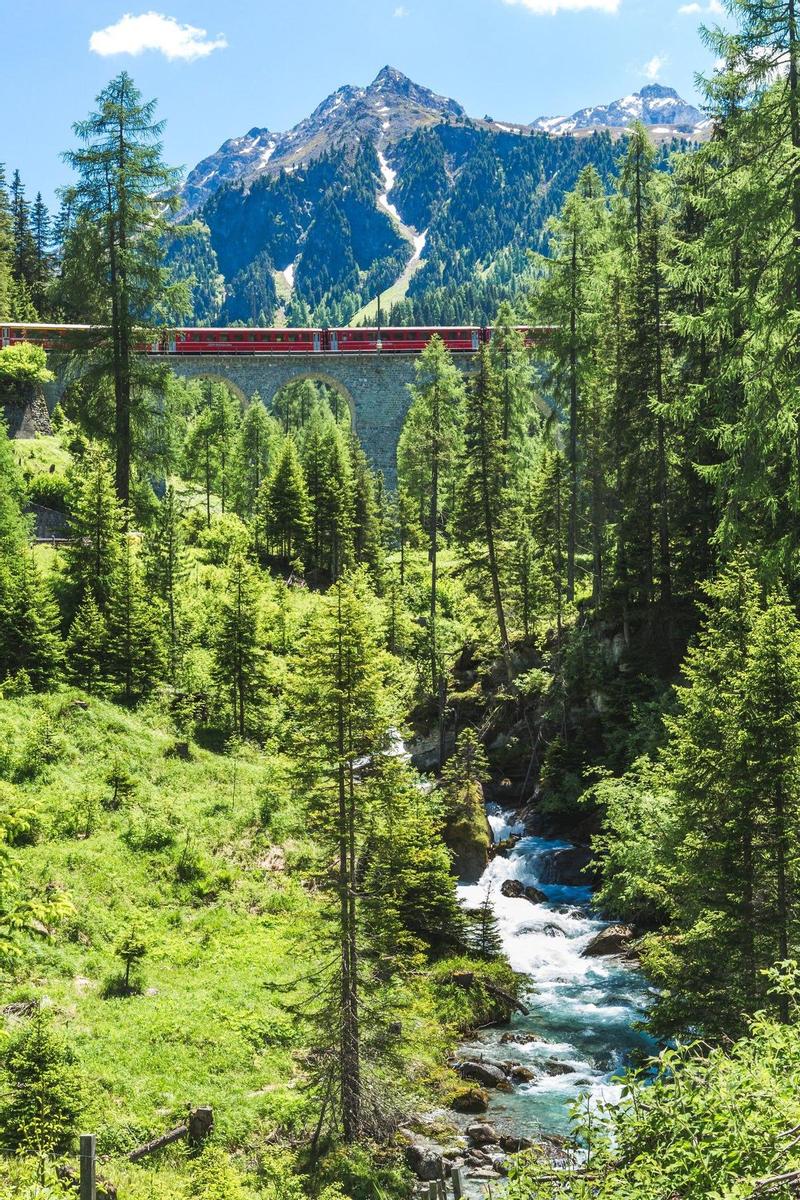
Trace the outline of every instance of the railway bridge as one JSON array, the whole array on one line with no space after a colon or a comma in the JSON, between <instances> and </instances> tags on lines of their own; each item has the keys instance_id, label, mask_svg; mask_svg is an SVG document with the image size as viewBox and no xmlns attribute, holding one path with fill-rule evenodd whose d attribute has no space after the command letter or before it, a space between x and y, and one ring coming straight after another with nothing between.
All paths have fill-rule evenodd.
<instances>
[{"instance_id":1,"label":"railway bridge","mask_svg":"<svg viewBox=\"0 0 800 1200\"><path fill-rule=\"evenodd\" d=\"M152 356L168 363L175 374L184 379L216 379L224 382L247 401L256 393L269 410L277 393L288 383L306 379L322 382L337 391L349 406L352 422L367 455L375 468L381 470L390 486L394 483L396 467L396 449L410 401L409 386L414 380L414 370L419 354L367 352L352 354L313 352L308 353L241 355L220 354ZM472 355L457 355L456 360L466 370L472 367Z\"/></svg>"},{"instance_id":2,"label":"railway bridge","mask_svg":"<svg viewBox=\"0 0 800 1200\"><path fill-rule=\"evenodd\" d=\"M397 445L410 402L409 387L414 381L419 355L434 334L440 336L465 375L475 370L475 352L494 336L490 327L470 327L381 329L297 330L243 328L222 329L190 328L176 330L154 342L141 341L136 350L185 379L207 379L223 381L246 403L256 394L269 409L277 393L288 383L305 379L320 381L337 391L348 405L354 427L371 462L391 487L395 481ZM79 373L77 347L91 345L95 327L0 322L0 346L26 341L46 348L56 379L45 389L50 411ZM549 327L519 327L532 351L550 336ZM538 398L539 407L549 412L553 406L544 398Z\"/></svg>"}]
</instances>

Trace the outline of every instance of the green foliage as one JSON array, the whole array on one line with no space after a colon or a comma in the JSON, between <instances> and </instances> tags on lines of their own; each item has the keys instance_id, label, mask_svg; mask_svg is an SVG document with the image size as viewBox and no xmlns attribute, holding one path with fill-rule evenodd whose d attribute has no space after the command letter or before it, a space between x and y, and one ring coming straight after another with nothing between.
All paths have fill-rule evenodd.
<instances>
[{"instance_id":1,"label":"green foliage","mask_svg":"<svg viewBox=\"0 0 800 1200\"><path fill-rule=\"evenodd\" d=\"M52 371L48 370L46 352L41 347L23 342L0 349L0 381L23 384L42 384L52 381L55 377Z\"/></svg>"}]
</instances>

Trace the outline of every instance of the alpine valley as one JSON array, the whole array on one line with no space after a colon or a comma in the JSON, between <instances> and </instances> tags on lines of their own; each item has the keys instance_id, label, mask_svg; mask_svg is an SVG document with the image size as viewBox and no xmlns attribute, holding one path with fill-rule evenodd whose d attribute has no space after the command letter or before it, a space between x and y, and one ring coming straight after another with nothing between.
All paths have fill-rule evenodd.
<instances>
[{"instance_id":1,"label":"alpine valley","mask_svg":"<svg viewBox=\"0 0 800 1200\"><path fill-rule=\"evenodd\" d=\"M188 229L171 256L177 275L192 279L192 299L196 323L336 325L374 321L379 293L385 316L394 324L488 323L503 299L511 299L529 284L533 268L529 252L546 250L546 226L586 165L593 164L608 185L615 177L623 136L635 120L646 124L665 164L669 152L707 138L711 123L672 89L654 83L612 104L583 109L569 117L540 118L529 125L470 117L458 102L433 93L387 65L368 87L342 86L288 133L258 127L231 139L190 171L181 193L181 217Z\"/></svg>"}]
</instances>

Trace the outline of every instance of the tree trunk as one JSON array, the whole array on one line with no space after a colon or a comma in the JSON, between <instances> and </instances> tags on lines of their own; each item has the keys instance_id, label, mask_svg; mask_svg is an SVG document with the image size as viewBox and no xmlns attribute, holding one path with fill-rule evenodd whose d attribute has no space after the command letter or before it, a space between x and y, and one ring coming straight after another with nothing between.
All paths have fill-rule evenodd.
<instances>
[{"instance_id":1,"label":"tree trunk","mask_svg":"<svg viewBox=\"0 0 800 1200\"><path fill-rule=\"evenodd\" d=\"M658 460L659 514L660 592L661 603L667 615L668 627L671 620L672 588L668 478L666 451L665 424L661 409L664 398L661 305L660 266L658 259L658 242L656 238L654 252L655 286L654 290L655 308L656 375L656 396L658 407L657 448Z\"/></svg>"},{"instance_id":2,"label":"tree trunk","mask_svg":"<svg viewBox=\"0 0 800 1200\"><path fill-rule=\"evenodd\" d=\"M578 491L578 362L576 338L577 334L577 272L578 254L577 233L574 229L572 240L571 263L570 336L569 364L570 382L569 449L570 489L568 529L567 562L567 602L573 602L575 594L575 566L577 535Z\"/></svg>"},{"instance_id":3,"label":"tree trunk","mask_svg":"<svg viewBox=\"0 0 800 1200\"><path fill-rule=\"evenodd\" d=\"M432 416L432 447L430 525L431 592L430 603L431 686L433 695L437 696L438 662L436 627L437 605L438 537L439 470L440 442L440 416L438 390L434 386Z\"/></svg>"}]
</instances>

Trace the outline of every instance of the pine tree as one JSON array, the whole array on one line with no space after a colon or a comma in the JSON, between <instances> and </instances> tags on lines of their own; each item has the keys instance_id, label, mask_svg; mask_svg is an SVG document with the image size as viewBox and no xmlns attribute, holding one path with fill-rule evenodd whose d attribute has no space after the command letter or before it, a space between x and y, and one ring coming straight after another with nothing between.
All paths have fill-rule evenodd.
<instances>
[{"instance_id":1,"label":"pine tree","mask_svg":"<svg viewBox=\"0 0 800 1200\"><path fill-rule=\"evenodd\" d=\"M265 543L275 549L280 556L290 562L301 555L307 540L309 528L309 501L302 469L294 440L290 437L285 439L275 458L274 465L262 487L261 505L265 527Z\"/></svg>"},{"instance_id":2,"label":"pine tree","mask_svg":"<svg viewBox=\"0 0 800 1200\"><path fill-rule=\"evenodd\" d=\"M235 511L245 520L252 520L260 488L268 474L272 459L279 440L279 432L274 418L269 415L259 396L256 392L252 397L243 419L238 433L235 490Z\"/></svg>"},{"instance_id":3,"label":"pine tree","mask_svg":"<svg viewBox=\"0 0 800 1200\"><path fill-rule=\"evenodd\" d=\"M488 348L484 346L479 353L477 374L467 391L464 413L465 429L463 467L458 492L458 536L462 544L479 543L486 551L496 618L503 654L508 658L510 646L500 580L500 548L501 518L507 494L506 444L504 436L505 414L505 397L493 370Z\"/></svg>"},{"instance_id":4,"label":"pine tree","mask_svg":"<svg viewBox=\"0 0 800 1200\"><path fill-rule=\"evenodd\" d=\"M447 493L455 470L461 438L464 385L460 374L442 340L434 335L415 364L415 383L411 390L411 404L398 446L398 473L400 486L415 502L422 526L428 530L431 571L429 633L431 691L436 696L439 686L439 668L437 626L438 549L440 524L443 518L441 499Z\"/></svg>"},{"instance_id":5,"label":"pine tree","mask_svg":"<svg viewBox=\"0 0 800 1200\"><path fill-rule=\"evenodd\" d=\"M168 619L168 668L171 681L175 684L179 669L183 645L182 638L182 619L180 609L180 587L188 572L188 566L182 528L183 514L173 486L169 484L157 513L154 526L145 544L147 586L165 603Z\"/></svg>"},{"instance_id":6,"label":"pine tree","mask_svg":"<svg viewBox=\"0 0 800 1200\"><path fill-rule=\"evenodd\" d=\"M350 434L350 455L352 486L353 547L356 563L368 566L375 584L379 584L382 565L382 545L380 515L376 494L375 480L366 456L354 431Z\"/></svg>"},{"instance_id":7,"label":"pine tree","mask_svg":"<svg viewBox=\"0 0 800 1200\"><path fill-rule=\"evenodd\" d=\"M36 249L31 224L31 215L30 206L25 196L25 188L22 182L19 171L15 170L12 179L10 193L10 202L13 231L14 254L13 261L13 273L17 281L22 281L28 290L33 286L36 275Z\"/></svg>"},{"instance_id":8,"label":"pine tree","mask_svg":"<svg viewBox=\"0 0 800 1200\"><path fill-rule=\"evenodd\" d=\"M50 215L41 194L37 193L31 213L31 229L34 251L34 267L31 288L33 302L42 315L47 305L47 287L50 281L52 270L52 256L51 251L52 235Z\"/></svg>"},{"instance_id":9,"label":"pine tree","mask_svg":"<svg viewBox=\"0 0 800 1200\"><path fill-rule=\"evenodd\" d=\"M675 927L671 939L656 951L655 977L664 979L664 991L656 1006L657 1020L664 1028L681 1028L698 1023L715 1032L733 1028L764 985L757 975L754 925L755 837L753 817L741 783L748 770L738 749L739 693L758 610L756 579L745 560L739 558L708 590L704 625L683 666L685 684L678 693L678 714L667 723L670 736L665 755L670 789L675 798L675 845L671 855L676 903Z\"/></svg>"},{"instance_id":10,"label":"pine tree","mask_svg":"<svg viewBox=\"0 0 800 1200\"><path fill-rule=\"evenodd\" d=\"M368 1129L368 1114L364 1108L362 1022L359 968L361 925L358 899L361 848L371 793L361 765L367 759L376 759L386 747L391 720L392 699L386 685L388 673L373 606L362 575L340 579L325 597L313 621L302 650L303 671L299 674L297 702L300 734L297 762L308 804L309 822L320 853L320 884L326 895L335 932L336 964L328 985L324 1009L319 1014L320 1032L330 1050L321 1066L320 1093L336 1097L334 1112L339 1116L345 1142L357 1142Z\"/></svg>"},{"instance_id":11,"label":"pine tree","mask_svg":"<svg viewBox=\"0 0 800 1200\"><path fill-rule=\"evenodd\" d=\"M68 1152L74 1143L77 1127L86 1105L84 1085L77 1069L76 1057L62 1035L56 1031L48 1013L37 1005L30 1019L24 1022L4 1049L3 1058L5 1084L0 1112L0 1130L4 1144L20 1153L35 1158L38 1164L39 1183L44 1183L46 1165L50 1159Z\"/></svg>"},{"instance_id":12,"label":"pine tree","mask_svg":"<svg viewBox=\"0 0 800 1200\"><path fill-rule=\"evenodd\" d=\"M164 669L164 650L162 634L162 612L145 589L142 570L130 540L126 538L112 576L110 594L106 612L108 628L108 675L116 687L124 703L131 704L142 699L153 690Z\"/></svg>"},{"instance_id":13,"label":"pine tree","mask_svg":"<svg viewBox=\"0 0 800 1200\"><path fill-rule=\"evenodd\" d=\"M90 594L94 596L101 611L106 612L110 600L114 573L123 554L123 512L115 492L113 469L103 450L95 445L90 445L73 473L70 509L70 525L71 539L68 550L67 570L70 581L78 597Z\"/></svg>"},{"instance_id":14,"label":"pine tree","mask_svg":"<svg viewBox=\"0 0 800 1200\"><path fill-rule=\"evenodd\" d=\"M66 645L68 673L74 683L90 694L101 695L108 689L107 661L108 639L108 628L104 617L91 593L87 593L77 611L70 627Z\"/></svg>"},{"instance_id":15,"label":"pine tree","mask_svg":"<svg viewBox=\"0 0 800 1200\"><path fill-rule=\"evenodd\" d=\"M579 539L579 519L582 514L579 446L582 440L593 362L591 350L597 327L598 312L596 275L600 257L606 249L607 229L605 194L601 181L594 167L586 167L581 174L576 188L566 197L559 216L548 223L549 255L543 261L547 274L536 295L536 316L553 328L545 352L552 365L552 381L556 398L564 402L568 421L567 457L568 471L568 507L566 600L574 600L576 581L576 557Z\"/></svg>"},{"instance_id":16,"label":"pine tree","mask_svg":"<svg viewBox=\"0 0 800 1200\"><path fill-rule=\"evenodd\" d=\"M776 963L787 963L797 947L800 928L798 889L800 882L800 627L792 605L783 594L773 597L753 627L747 659L742 675L738 709L739 738L738 759L743 768L736 781L744 820L754 825L753 866L753 938L757 961L757 992L746 997L750 1012L764 990L764 970ZM783 992L778 1000L781 1021L789 1023L789 996Z\"/></svg>"},{"instance_id":17,"label":"pine tree","mask_svg":"<svg viewBox=\"0 0 800 1200\"><path fill-rule=\"evenodd\" d=\"M130 490L133 414L147 382L160 377L160 371L134 350L162 306L178 312L187 308L186 286L170 285L164 261L171 230L165 196L173 193L178 176L161 161L161 136L164 125L154 119L155 101L143 102L129 75L122 71L97 97L98 109L73 127L80 146L64 155L79 177L76 185L67 192L75 224L65 252L68 258L83 254L86 248L78 235L89 228L102 235L92 243L101 254L93 279L109 325L109 333L92 351L96 368L113 381L114 413L115 485L119 500L127 506Z\"/></svg>"},{"instance_id":18,"label":"pine tree","mask_svg":"<svg viewBox=\"0 0 800 1200\"><path fill-rule=\"evenodd\" d=\"M4 165L0 162L0 312L7 313L12 313L13 259L13 223L10 206Z\"/></svg>"},{"instance_id":19,"label":"pine tree","mask_svg":"<svg viewBox=\"0 0 800 1200\"><path fill-rule=\"evenodd\" d=\"M243 738L257 733L259 726L258 704L263 685L263 668L259 611L259 599L254 571L241 555L236 555L230 563L227 573L224 593L215 618L212 643L213 663L212 673L216 689L229 713L229 726Z\"/></svg>"}]
</instances>

